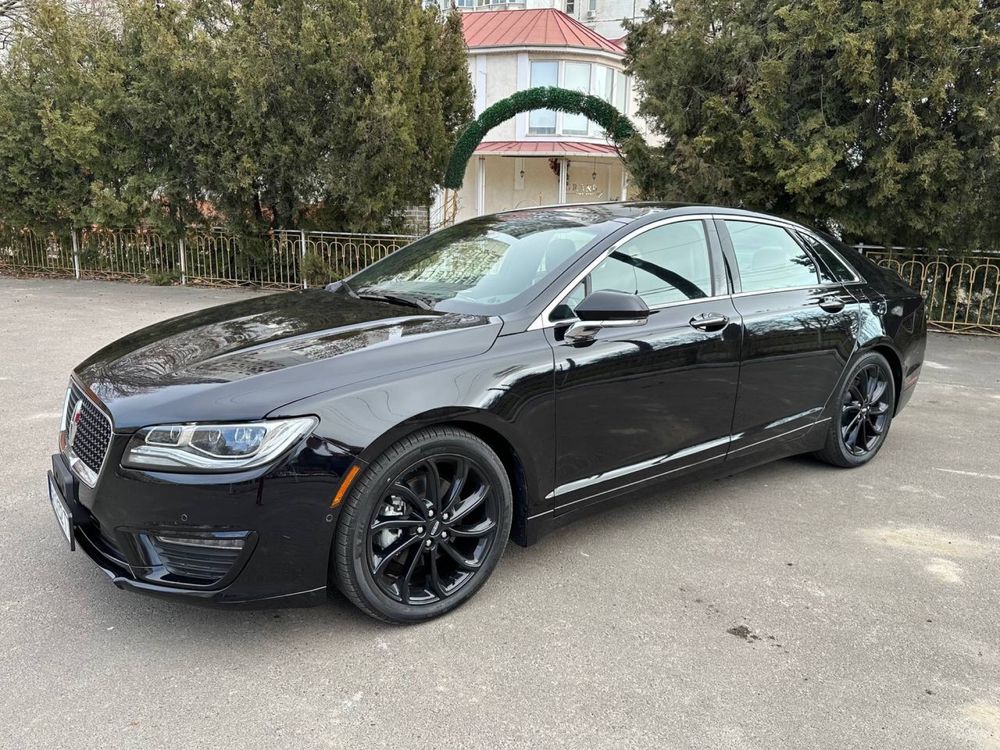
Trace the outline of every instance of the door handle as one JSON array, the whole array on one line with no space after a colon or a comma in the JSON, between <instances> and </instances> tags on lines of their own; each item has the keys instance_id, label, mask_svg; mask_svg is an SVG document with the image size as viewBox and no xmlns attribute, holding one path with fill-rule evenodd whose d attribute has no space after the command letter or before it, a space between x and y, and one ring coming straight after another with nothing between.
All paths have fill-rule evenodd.
<instances>
[{"instance_id":1,"label":"door handle","mask_svg":"<svg viewBox=\"0 0 1000 750\"><path fill-rule=\"evenodd\" d=\"M821 309L831 313L838 312L844 309L845 303L837 296L830 295L819 300L818 304Z\"/></svg>"},{"instance_id":2,"label":"door handle","mask_svg":"<svg viewBox=\"0 0 1000 750\"><path fill-rule=\"evenodd\" d=\"M690 319L689 324L696 329L707 331L713 331L718 330L726 326L730 319L724 315L716 313L703 313Z\"/></svg>"}]
</instances>

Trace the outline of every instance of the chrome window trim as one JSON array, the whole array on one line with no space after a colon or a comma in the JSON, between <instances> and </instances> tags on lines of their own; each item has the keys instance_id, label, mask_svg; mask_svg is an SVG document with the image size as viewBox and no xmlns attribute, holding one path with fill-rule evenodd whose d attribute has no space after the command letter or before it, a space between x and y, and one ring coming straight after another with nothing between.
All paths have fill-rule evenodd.
<instances>
[{"instance_id":1,"label":"chrome window trim","mask_svg":"<svg viewBox=\"0 0 1000 750\"><path fill-rule=\"evenodd\" d=\"M715 218L724 222L733 221L764 224L780 227L788 231L798 232L808 236L819 242L837 257L853 275L853 281L831 282L821 282L817 276L817 284L793 287L784 287L746 292L741 292L731 296L737 297L752 294L763 294L775 292L800 290L813 288L830 287L838 287L844 285L865 283L854 267L828 243L824 241L813 232L804 227L787 221L775 218L759 218L725 214L715 216ZM818 257L817 262L823 262Z\"/></svg>"},{"instance_id":2,"label":"chrome window trim","mask_svg":"<svg viewBox=\"0 0 1000 750\"><path fill-rule=\"evenodd\" d=\"M853 282L825 282L812 285L807 285L746 292L740 292L728 296L735 298L768 294L774 294L786 292L810 290L812 289L821 290L831 289L832 290L849 285L856 285L864 282L855 281Z\"/></svg>"},{"instance_id":3,"label":"chrome window trim","mask_svg":"<svg viewBox=\"0 0 1000 750\"><path fill-rule=\"evenodd\" d=\"M617 241L584 269L560 292L553 299L531 323L526 330L538 330L575 322L578 318L569 318L556 321L548 320L551 314L565 296L587 277L599 264L625 243L646 232L669 224L687 221L713 221L714 214L692 214L665 218L640 227ZM668 303L648 307L651 311L679 305L722 299L730 295L726 294ZM706 242L711 254L711 244L706 234Z\"/></svg>"},{"instance_id":4,"label":"chrome window trim","mask_svg":"<svg viewBox=\"0 0 1000 750\"><path fill-rule=\"evenodd\" d=\"M775 218L760 218L729 214L693 214L666 218L641 227L619 240L593 261L582 271L558 294L554 298L532 322L526 330L539 330L577 322L578 318L567 318L556 321L549 320L549 316L562 299L589 275L598 265L623 244L644 232L669 224L684 221L739 221L773 225L789 231L803 232L820 241L836 255L854 275L854 281L834 282L822 282L817 275L817 284L754 291L713 295L707 297L666 303L648 307L651 311L691 304L756 295L816 289L836 289L844 286L857 285L866 283L849 263L827 243L808 230L793 223Z\"/></svg>"},{"instance_id":5,"label":"chrome window trim","mask_svg":"<svg viewBox=\"0 0 1000 750\"><path fill-rule=\"evenodd\" d=\"M857 271L843 256L838 250L813 232L803 228L804 229L796 230L821 244L849 270L853 277L851 281L838 282L843 284L854 283L863 283L861 276Z\"/></svg>"}]
</instances>

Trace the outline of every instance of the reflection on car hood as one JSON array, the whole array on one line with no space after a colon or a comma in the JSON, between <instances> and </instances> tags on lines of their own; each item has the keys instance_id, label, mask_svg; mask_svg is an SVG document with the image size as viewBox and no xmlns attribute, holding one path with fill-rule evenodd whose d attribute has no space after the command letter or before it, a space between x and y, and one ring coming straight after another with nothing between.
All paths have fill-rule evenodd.
<instances>
[{"instance_id":1,"label":"reflection on car hood","mask_svg":"<svg viewBox=\"0 0 1000 750\"><path fill-rule=\"evenodd\" d=\"M111 411L116 429L127 430L161 421L212 421L259 418L291 401L370 378L481 353L491 346L500 328L499 322L481 316L421 311L411 307L357 299L320 290L304 290L241 301L177 317L130 334L96 353L77 368L77 376Z\"/></svg>"}]
</instances>

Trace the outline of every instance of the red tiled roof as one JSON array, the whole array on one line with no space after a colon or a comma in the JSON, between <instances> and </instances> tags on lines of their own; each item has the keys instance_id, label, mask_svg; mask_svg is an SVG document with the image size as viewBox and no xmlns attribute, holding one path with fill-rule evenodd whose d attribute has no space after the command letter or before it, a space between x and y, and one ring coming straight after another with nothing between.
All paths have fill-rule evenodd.
<instances>
[{"instance_id":1,"label":"red tiled roof","mask_svg":"<svg viewBox=\"0 0 1000 750\"><path fill-rule=\"evenodd\" d=\"M466 45L471 48L535 46L574 47L600 50L617 54L623 54L622 48L559 10L545 9L482 11L462 13L463 28Z\"/></svg>"},{"instance_id":2,"label":"red tiled roof","mask_svg":"<svg viewBox=\"0 0 1000 750\"><path fill-rule=\"evenodd\" d=\"M540 156L547 155L576 155L599 156L617 155L617 149L612 145L597 143L562 141L487 141L481 143L475 150L476 154L488 154Z\"/></svg>"}]
</instances>

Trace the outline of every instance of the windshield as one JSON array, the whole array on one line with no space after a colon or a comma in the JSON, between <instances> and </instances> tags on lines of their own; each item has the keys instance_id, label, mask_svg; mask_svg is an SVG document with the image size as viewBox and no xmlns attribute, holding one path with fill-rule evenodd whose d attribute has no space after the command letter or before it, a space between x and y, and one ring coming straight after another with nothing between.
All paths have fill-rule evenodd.
<instances>
[{"instance_id":1,"label":"windshield","mask_svg":"<svg viewBox=\"0 0 1000 750\"><path fill-rule=\"evenodd\" d=\"M434 310L481 314L497 314L525 303L592 241L619 226L605 212L581 209L527 210L470 220L436 232L411 244L349 278L350 289L359 296L381 298L393 301L410 300Z\"/></svg>"}]
</instances>

